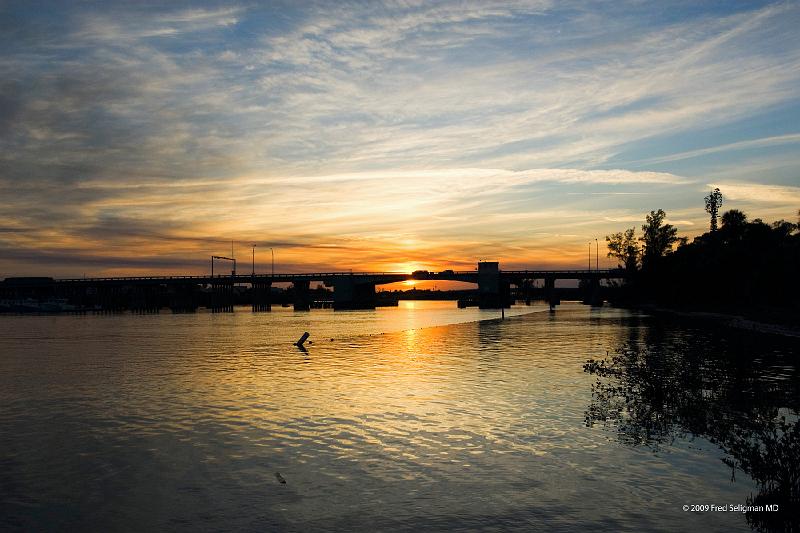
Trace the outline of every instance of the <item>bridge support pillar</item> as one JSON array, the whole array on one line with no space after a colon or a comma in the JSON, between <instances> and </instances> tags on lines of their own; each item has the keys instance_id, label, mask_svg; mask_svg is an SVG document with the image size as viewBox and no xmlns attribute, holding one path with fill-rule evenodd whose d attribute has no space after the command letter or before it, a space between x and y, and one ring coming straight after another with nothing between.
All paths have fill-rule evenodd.
<instances>
[{"instance_id":1,"label":"bridge support pillar","mask_svg":"<svg viewBox=\"0 0 800 533\"><path fill-rule=\"evenodd\" d=\"M333 295L333 304L334 310L363 309L375 309L377 301L375 289L375 283L361 281L351 276L342 276L333 281L334 290Z\"/></svg>"},{"instance_id":2,"label":"bridge support pillar","mask_svg":"<svg viewBox=\"0 0 800 533\"><path fill-rule=\"evenodd\" d=\"M524 299L525 305L530 307L531 303L531 298L532 280L528 279L523 279L521 287Z\"/></svg>"},{"instance_id":3,"label":"bridge support pillar","mask_svg":"<svg viewBox=\"0 0 800 533\"><path fill-rule=\"evenodd\" d=\"M556 291L555 284L555 278L551 277L545 277L545 298L549 305L551 311L554 311L556 306L560 304L560 299Z\"/></svg>"},{"instance_id":4,"label":"bridge support pillar","mask_svg":"<svg viewBox=\"0 0 800 533\"><path fill-rule=\"evenodd\" d=\"M195 312L199 306L198 301L198 296L196 286L186 284L174 287L168 294L168 305L173 313L188 313Z\"/></svg>"},{"instance_id":5,"label":"bridge support pillar","mask_svg":"<svg viewBox=\"0 0 800 533\"><path fill-rule=\"evenodd\" d=\"M500 278L499 262L479 262L478 267L479 308L484 309L498 309L502 307L510 307L510 284Z\"/></svg>"},{"instance_id":6,"label":"bridge support pillar","mask_svg":"<svg viewBox=\"0 0 800 533\"><path fill-rule=\"evenodd\" d=\"M127 299L127 306L133 313L142 314L158 313L162 304L159 301L158 287L148 286L134 286L127 295L121 295L124 297L117 303L121 308L124 304Z\"/></svg>"},{"instance_id":7,"label":"bridge support pillar","mask_svg":"<svg viewBox=\"0 0 800 533\"><path fill-rule=\"evenodd\" d=\"M294 311L306 311L310 310L311 303L310 288L310 281L296 281L293 282L294 296Z\"/></svg>"},{"instance_id":8,"label":"bridge support pillar","mask_svg":"<svg viewBox=\"0 0 800 533\"><path fill-rule=\"evenodd\" d=\"M598 277L593 277L585 280L584 293L584 299L582 303L594 306L602 306L603 301L601 296L600 281Z\"/></svg>"},{"instance_id":9,"label":"bridge support pillar","mask_svg":"<svg viewBox=\"0 0 800 533\"><path fill-rule=\"evenodd\" d=\"M213 280L212 285L211 304L212 312L233 312L233 279L218 278L220 280Z\"/></svg>"},{"instance_id":10,"label":"bridge support pillar","mask_svg":"<svg viewBox=\"0 0 800 533\"><path fill-rule=\"evenodd\" d=\"M251 289L252 293L252 311L255 312L271 311L271 294L272 282L270 281L253 280Z\"/></svg>"}]
</instances>

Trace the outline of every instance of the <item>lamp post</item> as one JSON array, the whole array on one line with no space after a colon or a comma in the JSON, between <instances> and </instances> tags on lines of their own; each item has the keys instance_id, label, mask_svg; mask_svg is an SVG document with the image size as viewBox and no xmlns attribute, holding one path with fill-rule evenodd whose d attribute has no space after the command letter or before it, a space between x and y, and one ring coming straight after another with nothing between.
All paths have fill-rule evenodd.
<instances>
[{"instance_id":1,"label":"lamp post","mask_svg":"<svg viewBox=\"0 0 800 533\"><path fill-rule=\"evenodd\" d=\"M252 247L252 276L255 276L254 259L256 244L253 244Z\"/></svg>"},{"instance_id":2,"label":"lamp post","mask_svg":"<svg viewBox=\"0 0 800 533\"><path fill-rule=\"evenodd\" d=\"M589 243L589 253L588 257L589 265L589 271L591 271L591 240Z\"/></svg>"},{"instance_id":3,"label":"lamp post","mask_svg":"<svg viewBox=\"0 0 800 533\"><path fill-rule=\"evenodd\" d=\"M222 256L218 256L212 255L211 258L211 273L212 279L214 276L214 259L231 261L233 264L233 269L231 272L232 277L236 276L235 275L236 269L236 262L235 258Z\"/></svg>"},{"instance_id":4,"label":"lamp post","mask_svg":"<svg viewBox=\"0 0 800 533\"><path fill-rule=\"evenodd\" d=\"M596 270L600 271L599 270L599 242L597 238L595 239L596 245Z\"/></svg>"}]
</instances>

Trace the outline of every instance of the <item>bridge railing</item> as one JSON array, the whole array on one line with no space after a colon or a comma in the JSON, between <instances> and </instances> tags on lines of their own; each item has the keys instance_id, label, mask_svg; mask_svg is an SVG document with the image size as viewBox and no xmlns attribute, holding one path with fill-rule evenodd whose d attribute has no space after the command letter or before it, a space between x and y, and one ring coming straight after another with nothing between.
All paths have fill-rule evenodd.
<instances>
[{"instance_id":1,"label":"bridge railing","mask_svg":"<svg viewBox=\"0 0 800 533\"><path fill-rule=\"evenodd\" d=\"M288 273L264 274L237 273L233 277L237 280L241 280L246 281L254 278L263 279L286 279L319 278L342 276L410 276L410 273L398 272L347 272ZM214 276L208 275L197 275L175 276L168 275L162 276L130 276L79 278L62 278L54 279L55 282L90 282L113 281L185 280L190 281L210 279L230 279L232 274L215 274Z\"/></svg>"}]
</instances>

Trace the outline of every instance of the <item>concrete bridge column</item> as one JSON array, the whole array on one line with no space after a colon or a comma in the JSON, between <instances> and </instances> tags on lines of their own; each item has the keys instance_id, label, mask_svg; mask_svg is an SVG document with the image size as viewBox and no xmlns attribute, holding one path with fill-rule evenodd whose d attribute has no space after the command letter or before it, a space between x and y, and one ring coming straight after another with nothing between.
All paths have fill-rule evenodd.
<instances>
[{"instance_id":1,"label":"concrete bridge column","mask_svg":"<svg viewBox=\"0 0 800 533\"><path fill-rule=\"evenodd\" d=\"M147 312L148 305L147 298L146 289L140 286L135 286L130 288L126 299L128 308L133 312L139 314L143 314Z\"/></svg>"},{"instance_id":2,"label":"concrete bridge column","mask_svg":"<svg viewBox=\"0 0 800 533\"><path fill-rule=\"evenodd\" d=\"M600 291L600 280L596 276L585 280L584 293L584 299L582 303L594 306L602 306L602 297Z\"/></svg>"},{"instance_id":3,"label":"concrete bridge column","mask_svg":"<svg viewBox=\"0 0 800 533\"><path fill-rule=\"evenodd\" d=\"M130 293L124 296L120 302L126 302L130 310L138 314L143 314L158 313L160 309L159 294L159 286L134 286L130 291Z\"/></svg>"},{"instance_id":4,"label":"concrete bridge column","mask_svg":"<svg viewBox=\"0 0 800 533\"><path fill-rule=\"evenodd\" d=\"M197 285L178 285L168 293L168 306L173 313L188 313L195 312L199 305L198 300Z\"/></svg>"},{"instance_id":5,"label":"concrete bridge column","mask_svg":"<svg viewBox=\"0 0 800 533\"><path fill-rule=\"evenodd\" d=\"M502 307L509 307L510 293L510 284L501 280L499 267L499 263L495 262L480 262L478 265L478 278L479 308L484 309L498 309Z\"/></svg>"},{"instance_id":6,"label":"concrete bridge column","mask_svg":"<svg viewBox=\"0 0 800 533\"><path fill-rule=\"evenodd\" d=\"M252 286L252 312L271 311L271 291L272 281L253 281Z\"/></svg>"},{"instance_id":7,"label":"concrete bridge column","mask_svg":"<svg viewBox=\"0 0 800 533\"><path fill-rule=\"evenodd\" d=\"M545 277L545 298L549 305L552 312L556 306L560 304L560 299L556 293L555 282L555 278L551 277Z\"/></svg>"},{"instance_id":8,"label":"concrete bridge column","mask_svg":"<svg viewBox=\"0 0 800 533\"><path fill-rule=\"evenodd\" d=\"M334 290L333 295L334 302L333 306L335 310L358 309L375 309L377 301L375 289L375 283L367 281L362 281L350 276L341 276L333 281Z\"/></svg>"},{"instance_id":9,"label":"concrete bridge column","mask_svg":"<svg viewBox=\"0 0 800 533\"><path fill-rule=\"evenodd\" d=\"M216 280L212 282L212 304L212 312L233 312L233 280L221 278L218 281Z\"/></svg>"},{"instance_id":10,"label":"concrete bridge column","mask_svg":"<svg viewBox=\"0 0 800 533\"><path fill-rule=\"evenodd\" d=\"M502 279L501 278L499 285L499 289L500 303L502 307L506 308L510 308L514 302L511 291L511 283Z\"/></svg>"},{"instance_id":11,"label":"concrete bridge column","mask_svg":"<svg viewBox=\"0 0 800 533\"><path fill-rule=\"evenodd\" d=\"M98 300L102 308L101 312L109 313L120 312L124 309L122 302L126 296L122 294L122 288L111 286L102 286L98 288Z\"/></svg>"},{"instance_id":12,"label":"concrete bridge column","mask_svg":"<svg viewBox=\"0 0 800 533\"><path fill-rule=\"evenodd\" d=\"M311 305L310 288L310 281L296 281L293 282L294 294L294 311L308 311Z\"/></svg>"},{"instance_id":13,"label":"concrete bridge column","mask_svg":"<svg viewBox=\"0 0 800 533\"><path fill-rule=\"evenodd\" d=\"M500 308L499 293L499 283L500 279L499 270L499 264L496 262L478 262L478 281L479 303L479 308L483 309Z\"/></svg>"}]
</instances>

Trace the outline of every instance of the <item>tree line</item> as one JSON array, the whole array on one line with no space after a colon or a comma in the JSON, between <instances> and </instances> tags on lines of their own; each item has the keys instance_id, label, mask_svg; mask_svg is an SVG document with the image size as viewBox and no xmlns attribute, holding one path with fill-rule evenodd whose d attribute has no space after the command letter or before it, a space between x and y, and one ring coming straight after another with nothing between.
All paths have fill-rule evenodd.
<instances>
[{"instance_id":1,"label":"tree line","mask_svg":"<svg viewBox=\"0 0 800 533\"><path fill-rule=\"evenodd\" d=\"M789 310L800 313L800 210L797 224L782 219L769 224L757 218L751 221L743 211L732 209L718 216L724 198L719 189L714 189L705 199L705 207L710 216L709 231L689 242L688 238L678 236L678 228L666 222L666 213L661 209L650 212L641 228L642 236L637 236L635 227L606 236L609 257L617 259L620 267L627 271L628 279L619 296L624 300L662 304L671 306L726 311L733 309L759 314Z\"/></svg>"}]
</instances>

